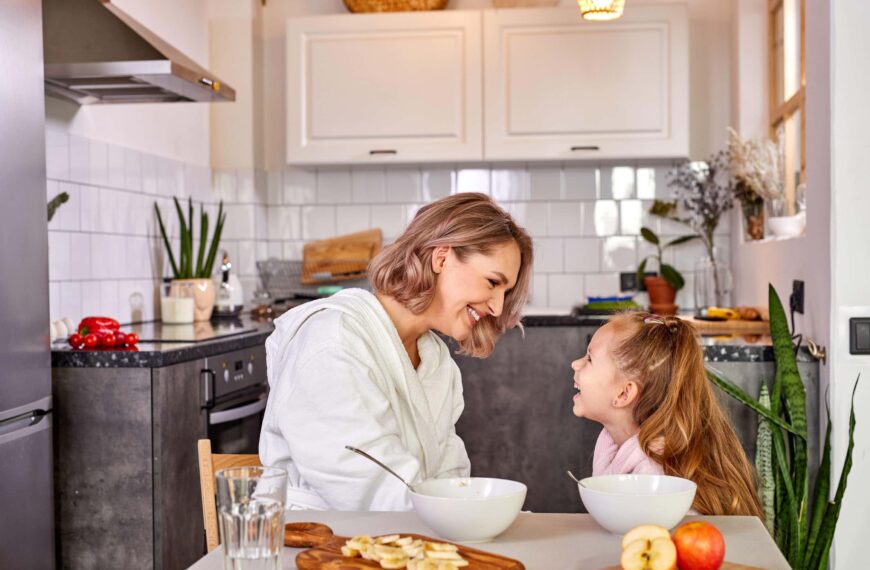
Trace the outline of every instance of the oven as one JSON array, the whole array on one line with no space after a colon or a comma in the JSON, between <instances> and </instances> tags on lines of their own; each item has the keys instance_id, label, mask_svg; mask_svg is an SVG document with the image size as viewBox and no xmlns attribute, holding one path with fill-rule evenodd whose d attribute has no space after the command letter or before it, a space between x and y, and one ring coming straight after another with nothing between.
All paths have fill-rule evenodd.
<instances>
[{"instance_id":1,"label":"oven","mask_svg":"<svg viewBox=\"0 0 870 570\"><path fill-rule=\"evenodd\" d=\"M256 454L268 395L268 386L266 374L265 347L262 345L207 357L201 374L202 388L202 406L208 437L211 441L212 452L223 454Z\"/></svg>"}]
</instances>

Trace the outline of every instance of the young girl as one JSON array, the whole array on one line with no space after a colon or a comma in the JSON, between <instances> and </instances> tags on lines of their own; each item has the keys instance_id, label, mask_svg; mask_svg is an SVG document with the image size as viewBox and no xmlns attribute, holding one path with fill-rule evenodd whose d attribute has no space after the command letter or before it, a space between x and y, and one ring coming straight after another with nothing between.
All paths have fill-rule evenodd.
<instances>
[{"instance_id":1,"label":"young girl","mask_svg":"<svg viewBox=\"0 0 870 570\"><path fill-rule=\"evenodd\" d=\"M604 427L596 443L593 461L593 475L642 473L674 475L692 480L698 487L692 508L705 515L747 515L762 516L752 468L732 427L717 401L705 372L703 356L694 327L676 317L663 317L642 313L623 313L615 316L595 333L589 345L586 356L572 363L577 393L574 398L573 414L601 423Z\"/></svg>"}]
</instances>

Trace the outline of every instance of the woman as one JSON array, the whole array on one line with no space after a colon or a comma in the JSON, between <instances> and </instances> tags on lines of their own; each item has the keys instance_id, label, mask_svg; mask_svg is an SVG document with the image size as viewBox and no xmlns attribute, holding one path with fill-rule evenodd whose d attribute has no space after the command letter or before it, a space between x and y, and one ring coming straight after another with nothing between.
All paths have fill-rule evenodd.
<instances>
[{"instance_id":1,"label":"woman","mask_svg":"<svg viewBox=\"0 0 870 570\"><path fill-rule=\"evenodd\" d=\"M258 449L264 464L288 469L288 507L347 510L408 510L412 507L404 485L371 462L345 449L347 444L370 452L408 481L470 475L470 465L465 448L454 427L464 407L460 371L436 331L458 341L461 353L483 358L489 355L502 332L519 324L521 309L527 298L532 259L531 238L501 209L484 194L464 193L439 200L421 208L405 232L370 263L369 277L375 293L353 289L298 307L275 321L276 330L266 341L268 376L271 390Z\"/></svg>"}]
</instances>

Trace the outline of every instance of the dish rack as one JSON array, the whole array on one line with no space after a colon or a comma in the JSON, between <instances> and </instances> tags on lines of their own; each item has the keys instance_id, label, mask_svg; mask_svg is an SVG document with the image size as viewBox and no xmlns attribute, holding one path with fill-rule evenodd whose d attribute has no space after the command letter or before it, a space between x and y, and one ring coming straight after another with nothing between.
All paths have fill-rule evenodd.
<instances>
[{"instance_id":1,"label":"dish rack","mask_svg":"<svg viewBox=\"0 0 870 570\"><path fill-rule=\"evenodd\" d=\"M266 260L257 261L256 265L262 288L274 300L301 298L320 298L328 295L319 293L318 289L323 285L334 283L336 280L332 274L306 272L304 262L300 260L286 260L274 258L270 258ZM361 288L370 290L370 284L366 278L343 280L341 285L347 288ZM309 274L317 278L317 282L308 284L302 282L303 276Z\"/></svg>"}]
</instances>

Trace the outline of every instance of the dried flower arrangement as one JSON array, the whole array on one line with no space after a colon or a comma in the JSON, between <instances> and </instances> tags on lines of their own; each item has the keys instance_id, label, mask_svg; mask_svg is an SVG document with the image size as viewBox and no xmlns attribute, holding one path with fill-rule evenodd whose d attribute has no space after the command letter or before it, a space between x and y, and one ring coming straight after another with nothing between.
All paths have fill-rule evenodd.
<instances>
[{"instance_id":1,"label":"dried flower arrangement","mask_svg":"<svg viewBox=\"0 0 870 570\"><path fill-rule=\"evenodd\" d=\"M731 161L730 168L736 181L735 196L742 206L748 237L754 240L762 239L764 235L764 203L781 204L784 196L783 155L782 140L774 141L764 138L743 140L734 129L728 128L729 138L728 149Z\"/></svg>"}]
</instances>

